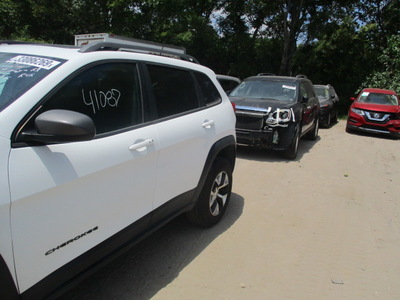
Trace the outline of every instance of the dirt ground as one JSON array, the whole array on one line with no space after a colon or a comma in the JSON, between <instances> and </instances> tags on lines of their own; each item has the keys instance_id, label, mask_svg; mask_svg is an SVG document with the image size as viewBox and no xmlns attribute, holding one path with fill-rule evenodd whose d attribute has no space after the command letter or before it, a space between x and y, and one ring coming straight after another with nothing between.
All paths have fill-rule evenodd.
<instances>
[{"instance_id":1,"label":"dirt ground","mask_svg":"<svg viewBox=\"0 0 400 300\"><path fill-rule=\"evenodd\" d=\"M182 217L175 220L83 282L60 299L136 299L140 300L255 299L289 299L293 300L328 299L336 300L355 299L400 299L400 141L391 139L355 134L345 133L345 120L328 129L321 129L317 141L301 140L299 158L294 161L287 161L275 153L243 148L238 149L237 165L234 174L234 187L230 205L222 222L213 228L205 230L188 225Z\"/></svg>"}]
</instances>

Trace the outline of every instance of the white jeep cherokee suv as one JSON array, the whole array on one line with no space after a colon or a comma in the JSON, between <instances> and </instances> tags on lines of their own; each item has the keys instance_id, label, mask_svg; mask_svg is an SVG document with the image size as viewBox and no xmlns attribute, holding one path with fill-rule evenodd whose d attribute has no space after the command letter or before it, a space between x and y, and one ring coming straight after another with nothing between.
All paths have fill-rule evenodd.
<instances>
[{"instance_id":1,"label":"white jeep cherokee suv","mask_svg":"<svg viewBox=\"0 0 400 300\"><path fill-rule=\"evenodd\" d=\"M81 48L7 42L1 42L0 49L0 299L50 299L92 270L119 254L179 214L185 213L191 221L205 227L213 225L221 219L230 198L236 149L235 136L235 117L232 106L211 70L194 62L186 54L176 58L174 53L135 48L126 41L117 44L102 42L86 45Z\"/></svg>"}]
</instances>

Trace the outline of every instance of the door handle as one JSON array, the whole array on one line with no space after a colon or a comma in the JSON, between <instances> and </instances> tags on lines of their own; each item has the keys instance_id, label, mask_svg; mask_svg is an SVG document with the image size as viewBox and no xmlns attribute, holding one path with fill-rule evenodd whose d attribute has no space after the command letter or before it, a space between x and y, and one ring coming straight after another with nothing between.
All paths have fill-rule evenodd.
<instances>
[{"instance_id":1,"label":"door handle","mask_svg":"<svg viewBox=\"0 0 400 300\"><path fill-rule=\"evenodd\" d=\"M215 122L214 120L206 120L202 125L203 128L212 128L210 127L214 126Z\"/></svg>"},{"instance_id":2,"label":"door handle","mask_svg":"<svg viewBox=\"0 0 400 300\"><path fill-rule=\"evenodd\" d=\"M154 143L154 140L152 139L148 139L134 144L129 147L130 152L131 151L135 151L136 150L138 151L145 150L141 148L146 148L150 145Z\"/></svg>"}]
</instances>

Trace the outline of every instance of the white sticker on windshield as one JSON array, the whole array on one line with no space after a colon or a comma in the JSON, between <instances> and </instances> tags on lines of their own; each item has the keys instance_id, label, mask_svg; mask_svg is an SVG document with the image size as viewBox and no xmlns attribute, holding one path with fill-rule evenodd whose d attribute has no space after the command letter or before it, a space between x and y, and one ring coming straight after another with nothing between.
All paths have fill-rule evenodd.
<instances>
[{"instance_id":1,"label":"white sticker on windshield","mask_svg":"<svg viewBox=\"0 0 400 300\"><path fill-rule=\"evenodd\" d=\"M295 90L296 88L297 87L293 86L284 85L281 87L285 89L286 87L286 89Z\"/></svg>"},{"instance_id":2,"label":"white sticker on windshield","mask_svg":"<svg viewBox=\"0 0 400 300\"><path fill-rule=\"evenodd\" d=\"M369 92L363 92L362 95L363 97L367 97L369 94Z\"/></svg>"},{"instance_id":3,"label":"white sticker on windshield","mask_svg":"<svg viewBox=\"0 0 400 300\"><path fill-rule=\"evenodd\" d=\"M41 68L48 70L49 70L61 63L58 61L53 60L41 57L19 55L17 56L12 58L6 61L9 63L16 63L26 65L28 65Z\"/></svg>"}]
</instances>

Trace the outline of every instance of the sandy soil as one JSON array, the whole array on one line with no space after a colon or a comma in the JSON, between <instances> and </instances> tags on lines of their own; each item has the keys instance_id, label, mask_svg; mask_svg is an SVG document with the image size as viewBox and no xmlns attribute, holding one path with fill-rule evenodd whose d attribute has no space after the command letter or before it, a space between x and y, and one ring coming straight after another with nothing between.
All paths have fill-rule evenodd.
<instances>
[{"instance_id":1,"label":"sandy soil","mask_svg":"<svg viewBox=\"0 0 400 300\"><path fill-rule=\"evenodd\" d=\"M199 299L291 299L295 300L326 299L400 299L400 153L398 140L346 133L344 120L329 129L320 129L320 138L316 142L301 140L299 159L295 161L286 161L275 153L243 148L239 148L237 164L234 174L234 188L230 205L222 222L213 228L205 230L190 226L180 217L98 272L65 295L60 299L150 299L154 300Z\"/></svg>"}]
</instances>

